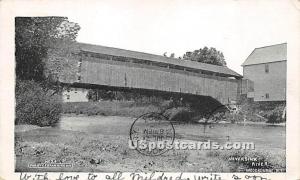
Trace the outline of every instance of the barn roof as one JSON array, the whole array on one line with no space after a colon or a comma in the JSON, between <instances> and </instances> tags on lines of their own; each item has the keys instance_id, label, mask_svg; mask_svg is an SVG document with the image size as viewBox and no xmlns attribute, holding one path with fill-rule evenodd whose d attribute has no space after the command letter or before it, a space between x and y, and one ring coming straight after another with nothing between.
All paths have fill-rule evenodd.
<instances>
[{"instance_id":1,"label":"barn roof","mask_svg":"<svg viewBox=\"0 0 300 180\"><path fill-rule=\"evenodd\" d=\"M187 60L182 60L175 58L171 58L163 56L146 53L122 49L103 46L83 43L77 43L78 47L79 45L80 50L89 52L105 54L109 55L126 57L139 59L169 64L176 65L189 68L203 70L222 74L233 77L242 77L241 75L232 70L227 67L214 65Z\"/></svg>"},{"instance_id":2,"label":"barn roof","mask_svg":"<svg viewBox=\"0 0 300 180\"><path fill-rule=\"evenodd\" d=\"M243 66L249 65L266 63L273 62L282 61L286 61L287 59L287 43L281 43L283 44L279 44L268 46L257 48L255 48L242 65Z\"/></svg>"}]
</instances>

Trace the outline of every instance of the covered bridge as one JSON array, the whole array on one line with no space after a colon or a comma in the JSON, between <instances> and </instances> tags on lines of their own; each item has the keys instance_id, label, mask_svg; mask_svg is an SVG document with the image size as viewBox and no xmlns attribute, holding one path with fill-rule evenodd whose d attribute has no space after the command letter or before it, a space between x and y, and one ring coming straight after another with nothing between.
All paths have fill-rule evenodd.
<instances>
[{"instance_id":1,"label":"covered bridge","mask_svg":"<svg viewBox=\"0 0 300 180\"><path fill-rule=\"evenodd\" d=\"M204 96L209 96L217 100L222 104L226 104L232 101L236 101L238 96L239 86L242 76L227 67L219 66L192 61L166 57L157 55L134 51L103 46L80 43L75 43L76 53L78 64L77 80L73 85L78 87L101 86L116 88L131 89L148 90L164 92L190 94Z\"/></svg>"}]
</instances>

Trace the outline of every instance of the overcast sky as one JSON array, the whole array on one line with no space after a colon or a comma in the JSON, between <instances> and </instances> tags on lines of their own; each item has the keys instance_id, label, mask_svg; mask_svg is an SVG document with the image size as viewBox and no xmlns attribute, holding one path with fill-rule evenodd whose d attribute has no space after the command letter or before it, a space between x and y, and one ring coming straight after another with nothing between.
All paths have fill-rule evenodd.
<instances>
[{"instance_id":1,"label":"overcast sky","mask_svg":"<svg viewBox=\"0 0 300 180\"><path fill-rule=\"evenodd\" d=\"M296 0L146 0L85 0L79 1L72 0L58 1L54 0L52 1L37 1L33 4L25 1L19 1L13 10L20 15L57 16L67 16L71 21L79 23L81 29L77 40L81 42L96 44L150 53L161 55L165 52L174 53L176 57L181 56L187 51L192 51L206 46L210 47L214 47L223 52L226 60L229 67L238 72L242 73L241 65L254 48L264 46L286 42L296 38L291 38L293 33L299 32L300 28L298 23L299 19L296 15L298 14L295 4Z\"/></svg>"},{"instance_id":2,"label":"overcast sky","mask_svg":"<svg viewBox=\"0 0 300 180\"><path fill-rule=\"evenodd\" d=\"M258 47L287 42L287 36L291 30L292 22L292 17L289 17L295 9L291 1L284 0L242 1L238 0L206 1L194 0L178 1L174 0L154 1L145 1L138 0L134 1L102 1L84 6L75 6L78 8L77 15L71 12L69 16L70 20L78 23L81 27L77 41L151 53L161 55L165 52L174 53L176 57L181 56L186 52L201 48L205 46L214 47L223 52L226 60L229 67L238 72L242 73L241 65L254 48Z\"/></svg>"}]
</instances>

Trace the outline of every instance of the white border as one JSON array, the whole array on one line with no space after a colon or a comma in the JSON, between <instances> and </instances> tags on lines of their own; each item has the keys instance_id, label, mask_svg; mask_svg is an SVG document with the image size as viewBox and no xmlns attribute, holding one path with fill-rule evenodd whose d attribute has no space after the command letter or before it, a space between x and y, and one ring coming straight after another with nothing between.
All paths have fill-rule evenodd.
<instances>
[{"instance_id":1,"label":"white border","mask_svg":"<svg viewBox=\"0 0 300 180\"><path fill-rule=\"evenodd\" d=\"M65 16L61 13L65 10L70 11L68 4L72 3L82 7L86 3L93 3L93 1L60 1L56 0L48 1L44 0L36 1L0 0L0 73L1 77L0 84L0 144L1 149L0 160L0 178L9 179L19 179L19 173L14 173L14 87L14 39L14 16L39 16L58 15ZM300 13L294 15L293 23L288 25L290 26L290 33L287 42L288 46L287 81L287 151L287 173L275 173L277 174L267 173L261 175L271 179L300 179L300 160L299 151L300 133L299 129L300 125L300 115L299 117L300 108L299 104L300 100L300 79L299 81L300 73ZM220 173L223 179L232 179L233 174L245 175L245 173ZM300 1L290 1L296 9L300 7ZM74 174L80 174L81 177L87 176L87 173L66 173L67 175ZM194 173L184 173L184 176L189 176L193 179ZM58 177L59 173L50 173L48 177L53 176ZM100 176L104 178L106 173L96 173ZM200 176L206 173L196 173ZM173 174L174 177L179 174Z\"/></svg>"}]
</instances>

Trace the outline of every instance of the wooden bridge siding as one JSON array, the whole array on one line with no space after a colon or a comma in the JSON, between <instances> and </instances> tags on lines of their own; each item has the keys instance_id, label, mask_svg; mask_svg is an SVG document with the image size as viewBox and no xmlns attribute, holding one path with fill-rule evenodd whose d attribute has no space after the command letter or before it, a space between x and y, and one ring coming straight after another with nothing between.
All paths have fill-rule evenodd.
<instances>
[{"instance_id":1,"label":"wooden bridge siding","mask_svg":"<svg viewBox=\"0 0 300 180\"><path fill-rule=\"evenodd\" d=\"M103 63L98 59L94 61L90 61L90 56L88 61L83 59L82 64L81 83L95 84L119 87L125 87L147 89L152 89L171 92L177 92L195 94L207 96L211 96L219 101L224 104L228 103L228 99L232 100L236 100L237 95L238 80L221 80L212 78L208 78L191 75L184 74L180 73L157 70L158 69L152 69L135 66L128 66L116 64Z\"/></svg>"}]
</instances>

